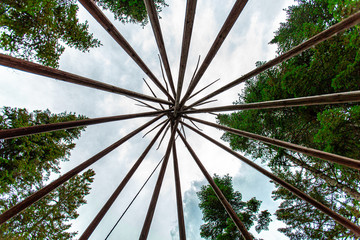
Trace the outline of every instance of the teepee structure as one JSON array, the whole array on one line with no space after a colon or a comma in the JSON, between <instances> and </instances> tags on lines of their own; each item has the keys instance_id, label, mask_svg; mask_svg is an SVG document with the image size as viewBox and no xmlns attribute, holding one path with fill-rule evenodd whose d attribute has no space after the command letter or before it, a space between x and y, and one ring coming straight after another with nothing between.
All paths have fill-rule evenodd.
<instances>
[{"instance_id":1,"label":"teepee structure","mask_svg":"<svg viewBox=\"0 0 360 240\"><path fill-rule=\"evenodd\" d=\"M176 191L176 198L180 239L186 239L181 189L181 183L178 165L176 137L181 139L221 202L231 218L245 239L253 239L204 166L184 135L184 127L198 134L200 138L204 138L231 154L326 214L358 236L360 236L360 227L350 221L316 200L235 151L183 121L188 120L194 123L199 123L268 144L280 147L335 163L355 169L360 170L360 161L263 136L231 128L193 117L194 113L213 113L254 109L282 108L303 106L360 102L360 91L356 91L254 103L206 108L200 106L210 101L214 97L277 65L330 38L360 23L360 11L297 46L225 85L193 102L190 100L194 95L201 94L202 90L195 92L196 88L248 1L244 0L236 0L230 12L207 54L191 80L189 86L184 86L184 80L197 4L197 0L187 0L179 69L179 74L175 78L172 74L156 9L152 0L144 0L165 72L166 78L165 85L156 77L128 42L99 8L93 0L78 0L84 7L124 50L158 88L164 94L165 98L160 98L155 95L151 96L94 80L67 72L6 55L0 53L0 64L7 67L107 92L127 96L150 108L148 112L87 119L67 122L4 130L0 130L0 139L5 139L58 130L145 117L152 117L152 119L87 160L75 167L16 205L1 214L0 219L0 224L5 222L42 198L61 185L87 168L143 130L155 124L151 131L160 128L155 136L116 189L80 237L81 240L89 238L160 136L169 128L171 133L140 236L140 239L147 239L167 166L171 155L173 161Z\"/></svg>"}]
</instances>

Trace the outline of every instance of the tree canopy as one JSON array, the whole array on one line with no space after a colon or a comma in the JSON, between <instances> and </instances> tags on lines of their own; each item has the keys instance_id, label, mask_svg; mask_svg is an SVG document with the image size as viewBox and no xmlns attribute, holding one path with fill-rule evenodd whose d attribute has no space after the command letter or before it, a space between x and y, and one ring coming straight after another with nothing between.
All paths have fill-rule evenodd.
<instances>
[{"instance_id":1,"label":"tree canopy","mask_svg":"<svg viewBox=\"0 0 360 240\"><path fill-rule=\"evenodd\" d=\"M124 23L139 23L143 26L147 24L148 20L146 8L143 0L123 0L119 1L111 0L96 0L97 4L105 9L109 9L114 15L115 19L116 19ZM158 12L161 12L163 7L167 6L164 0L154 0L155 7Z\"/></svg>"},{"instance_id":2,"label":"tree canopy","mask_svg":"<svg viewBox=\"0 0 360 240\"><path fill-rule=\"evenodd\" d=\"M60 55L64 52L66 46L73 47L81 51L86 52L91 48L100 46L100 42L92 37L94 35L88 32L88 26L87 22L81 24L77 16L78 7L75 0L2 0L0 3L0 48L10 55L32 61L35 61L47 66L58 67Z\"/></svg>"},{"instance_id":3,"label":"tree canopy","mask_svg":"<svg viewBox=\"0 0 360 240\"><path fill-rule=\"evenodd\" d=\"M0 145L0 210L2 212L19 202L43 186L49 179L50 173L59 173L61 161L68 161L71 149L75 147L74 140L80 137L81 131L85 129L83 127L37 134L18 138L1 140ZM70 220L75 219L78 215L76 211L78 207L86 202L84 198L89 192L91 183L95 172L91 169L73 178L27 209L0 226L0 233L3 239L70 239L77 233L72 233L66 232L71 226ZM79 119L84 119L84 116L67 113L53 114L49 110L41 111L38 110L31 113L24 109L4 107L0 116L0 130L3 129L26 127L41 124L46 124Z\"/></svg>"},{"instance_id":4,"label":"tree canopy","mask_svg":"<svg viewBox=\"0 0 360 240\"><path fill-rule=\"evenodd\" d=\"M360 90L360 27L356 26L350 29L255 77L246 82L245 87L236 104L266 101L356 90ZM220 115L218 119L220 123L235 128L325 151L360 160L360 105L353 103L343 104L242 111L237 113ZM231 134L225 133L222 138L230 143L233 149L242 151L265 162L274 173L357 224L359 224L360 179L359 171L294 152ZM287 51L293 47L360 9L360 3L356 1L338 0L297 0L298 4L287 8L287 21L281 24L273 39L270 43L277 44L279 54ZM340 239L353 236L350 232L330 218L281 187L277 186L277 190L272 193L274 198L283 200L276 214L278 219L284 221L288 226L279 230L292 239ZM264 63L258 61L257 66Z\"/></svg>"},{"instance_id":5,"label":"tree canopy","mask_svg":"<svg viewBox=\"0 0 360 240\"><path fill-rule=\"evenodd\" d=\"M210 185L203 185L197 194L200 201L199 206L202 211L205 224L201 225L200 230L201 237L208 239L214 239L223 240L227 239L231 240L238 239L244 239L232 220L228 215L225 209L217 197L214 191ZM247 229L250 229L256 222L258 223L255 228L257 232L261 232L263 230L268 230L268 226L271 220L270 218L271 214L266 210L259 213L261 202L255 198L253 198L246 202L242 201L242 197L241 193L233 189L232 178L228 175L221 177L215 174L213 178L215 183L220 189Z\"/></svg>"}]
</instances>

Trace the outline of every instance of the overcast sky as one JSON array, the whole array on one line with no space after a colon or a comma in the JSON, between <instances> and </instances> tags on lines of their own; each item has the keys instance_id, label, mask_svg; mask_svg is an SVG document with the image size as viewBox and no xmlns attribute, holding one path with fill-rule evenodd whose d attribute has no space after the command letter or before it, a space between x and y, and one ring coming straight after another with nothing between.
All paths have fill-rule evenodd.
<instances>
[{"instance_id":1,"label":"overcast sky","mask_svg":"<svg viewBox=\"0 0 360 240\"><path fill-rule=\"evenodd\" d=\"M135 106L135 102L122 96L33 75L0 66L0 106L24 107L31 110L47 108L56 113L67 111L85 115L89 117L98 117L132 113L149 110ZM201 88L220 77L220 81L202 93L200 97L228 83L255 68L256 61L271 60L275 55L276 46L267 45L279 25L285 18L284 8L293 4L293 0L258 0L249 2L196 89ZM132 60L84 9L80 7L80 18L89 22L91 32L102 42L103 46L86 53L67 48L61 59L59 69L131 90L152 95L141 79L147 77ZM86 198L88 203L79 209L80 216L73 224L72 230L77 231L81 234L106 201L154 136L155 132L142 139L145 130L93 165L96 175L91 192ZM245 201L253 197L262 201L261 210L267 209L274 214L279 203L271 199L272 185L267 178L205 140L187 130L187 138L211 175L215 173L219 175L229 174L233 177L235 189L241 192ZM196 65L198 55L203 60L235 1L199 0L198 2L184 86L187 87ZM89 126L78 141L76 148L72 153L70 162L62 164L62 173L84 161L149 120L144 118ZM202 222L196 193L206 181L179 138L177 141L187 235L188 239L200 239L199 228ZM133 177L108 213L92 235L90 239L104 239L121 214L165 152L169 133L159 150L153 149ZM173 169L172 161L169 162L165 177L150 231L148 239L178 239ZM162 11L160 21L173 77L177 80L186 1L168 0L169 6ZM143 28L138 25L114 22L115 25L157 77L162 78L157 56L158 52L150 24ZM157 176L158 170L113 233L109 239L135 239L139 237ZM243 86L239 86L215 97L218 101L206 106L215 106L228 105L235 101ZM276 230L284 224L274 220L270 225L270 230L258 234L251 228L251 232L258 238L271 239L288 239ZM207 134L219 140L223 132L215 129L199 125ZM215 121L214 115L202 114L197 116L210 121ZM161 98L166 99L160 91L156 91ZM114 20L110 13L106 13L110 20ZM154 91L157 87L152 84Z\"/></svg>"}]
</instances>

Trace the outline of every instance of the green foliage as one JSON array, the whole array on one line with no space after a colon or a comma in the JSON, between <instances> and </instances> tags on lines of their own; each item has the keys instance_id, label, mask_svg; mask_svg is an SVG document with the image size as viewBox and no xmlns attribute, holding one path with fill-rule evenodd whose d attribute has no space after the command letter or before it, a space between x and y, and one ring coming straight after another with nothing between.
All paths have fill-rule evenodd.
<instances>
[{"instance_id":1,"label":"green foliage","mask_svg":"<svg viewBox=\"0 0 360 240\"><path fill-rule=\"evenodd\" d=\"M2 0L0 3L0 48L11 55L29 60L36 61L44 65L54 67L58 67L58 63L60 56L64 51L64 44L70 47L74 47L79 50L85 52L94 47L98 47L101 45L99 41L93 38L93 35L88 32L88 23L79 23L77 16L78 7L75 0Z\"/></svg>"},{"instance_id":2,"label":"green foliage","mask_svg":"<svg viewBox=\"0 0 360 240\"><path fill-rule=\"evenodd\" d=\"M103 7L105 9L109 9L114 15L116 19L124 23L140 23L144 27L148 22L147 13L145 5L143 0L123 0L119 1L111 0L96 0L99 6ZM155 5L157 12L161 12L163 7L166 7L167 5L164 0L154 0Z\"/></svg>"},{"instance_id":3,"label":"green foliage","mask_svg":"<svg viewBox=\"0 0 360 240\"><path fill-rule=\"evenodd\" d=\"M206 222L200 227L201 233L201 237L208 239L216 239L220 240L231 239L244 239L241 235L232 220L229 216L210 185L205 185L201 187L201 191L197 192L200 202L199 206L203 214L203 220ZM215 174L213 178L216 184L222 192L247 229L250 229L257 220L258 224L255 228L257 232L264 230L268 230L268 226L271 220L270 218L271 214L266 210L259 213L261 202L255 198L253 198L246 202L240 201L242 200L242 196L240 192L234 190L232 184L232 178L228 175L221 177Z\"/></svg>"},{"instance_id":4,"label":"green foliage","mask_svg":"<svg viewBox=\"0 0 360 240\"><path fill-rule=\"evenodd\" d=\"M20 187L31 186L40 186L44 180L47 180L51 172L59 173L59 165L61 161L67 161L70 154L70 150L75 147L74 140L80 137L81 131L85 128L76 128L72 129L43 133L0 141L0 194L9 193L12 186ZM35 111L31 113L24 109L4 107L0 119L0 129L6 129L33 126L35 125L69 121L79 119L83 119L86 117L69 113L52 114L49 110L41 111Z\"/></svg>"},{"instance_id":5,"label":"green foliage","mask_svg":"<svg viewBox=\"0 0 360 240\"><path fill-rule=\"evenodd\" d=\"M27 240L40 239L57 239L66 240L73 239L77 232L66 232L72 226L70 221L75 219L78 217L77 208L86 203L85 196L89 194L91 181L93 182L94 171L90 169L82 174L74 177L42 199L8 221L0 226L0 233L3 240L20 239ZM30 195L33 191L30 190L27 194L23 189L18 189L16 193L12 193L12 195L5 198L0 198L0 208L3 210L15 204L24 196Z\"/></svg>"},{"instance_id":6,"label":"green foliage","mask_svg":"<svg viewBox=\"0 0 360 240\"><path fill-rule=\"evenodd\" d=\"M259 75L248 81L236 104L266 101L356 90L360 90L360 27L354 27L346 31ZM356 159L360 159L359 147L360 123L359 104L328 105L258 110L248 110L218 117L219 123L235 128L325 151ZM357 224L360 214L360 180L358 171L336 164L325 161L231 134L225 133L222 138L229 143L233 149L242 151L265 162L276 175L291 183ZM278 45L278 53L285 52L335 23L360 9L359 1L311 0L298 0L298 5L289 7L287 22L282 23L271 43ZM352 234L347 231L333 220L296 197L284 189L279 188L273 194L276 199L283 199L282 204L276 214L279 220L283 220L289 227L279 229L292 239L334 239L351 238ZM258 61L257 66L264 64Z\"/></svg>"},{"instance_id":7,"label":"green foliage","mask_svg":"<svg viewBox=\"0 0 360 240\"><path fill-rule=\"evenodd\" d=\"M81 132L84 127L38 134L11 139L3 140L0 143L0 210L2 212L14 205L44 186L44 183L48 180L51 173L59 173L60 168L59 165L61 161L67 161L70 155L70 150L75 147L74 140L80 137ZM86 202L84 198L89 192L91 183L95 174L93 170L89 170L80 175L74 177L42 199L8 221L0 226L0 231L1 239L70 239L77 233L70 233L66 231L72 226L70 221L78 217L76 209ZM0 116L0 129L7 129L76 120L85 118L84 116L68 113L52 114L49 110L41 111L38 110L31 113L24 109L4 107Z\"/></svg>"}]
</instances>

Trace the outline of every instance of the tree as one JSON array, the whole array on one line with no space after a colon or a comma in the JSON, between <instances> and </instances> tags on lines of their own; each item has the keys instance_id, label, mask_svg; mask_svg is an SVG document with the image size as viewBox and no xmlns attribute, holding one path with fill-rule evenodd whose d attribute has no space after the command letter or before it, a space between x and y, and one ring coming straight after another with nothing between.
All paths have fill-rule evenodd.
<instances>
[{"instance_id":1,"label":"tree","mask_svg":"<svg viewBox=\"0 0 360 240\"><path fill-rule=\"evenodd\" d=\"M359 90L360 68L360 28L357 26L322 43L248 81L236 104L248 103L347 91ZM231 127L349 157L359 159L360 135L360 117L358 104L341 104L341 105L297 107L290 108L259 110L248 110L226 115L221 115L218 119L220 123ZM242 151L267 163L274 173L349 219L359 225L360 207L360 184L359 171L318 159L231 134L225 133L222 138L230 143L232 149ZM282 23L271 43L278 45L278 53L283 53L312 36L360 9L359 1L311 0L298 0L298 5L292 6L287 10L287 22ZM292 239L340 239L353 236L345 228L337 224L333 220L296 197L280 186L273 194L274 198L284 200L276 214L279 220L283 220L289 227L279 229ZM258 61L257 66L264 64Z\"/></svg>"},{"instance_id":2,"label":"tree","mask_svg":"<svg viewBox=\"0 0 360 240\"><path fill-rule=\"evenodd\" d=\"M197 192L200 202L199 206L203 214L203 220L206 222L200 228L201 237L208 239L219 239L223 240L227 239L231 240L238 239L243 239L243 238L230 217L228 215L225 209L217 197L210 185L204 185L199 192ZM246 202L242 201L242 196L240 192L234 191L232 183L232 178L228 175L221 177L215 174L213 178L215 182L222 192L247 229L250 229L256 220L258 224L255 228L257 232L264 230L268 230L268 226L271 220L270 218L271 214L266 210L259 213L261 203L262 202L253 198Z\"/></svg>"},{"instance_id":3,"label":"tree","mask_svg":"<svg viewBox=\"0 0 360 240\"><path fill-rule=\"evenodd\" d=\"M44 186L44 183L48 180L51 173L59 173L61 161L68 161L70 154L70 150L75 147L74 140L80 137L81 132L85 127L77 128L37 134L11 139L1 140L0 145L0 209L2 212L21 201L32 193ZM0 227L0 233L3 239L69 239L77 233L67 233L66 231L71 225L70 220L74 219L78 216L76 209L87 201L83 199L89 192L91 183L95 174L93 170L89 170L84 173L73 178L21 213L11 219ZM85 118L84 116L68 113L52 114L49 110L29 112L25 109L4 107L0 119L0 130L5 129L68 121Z\"/></svg>"},{"instance_id":4,"label":"tree","mask_svg":"<svg viewBox=\"0 0 360 240\"><path fill-rule=\"evenodd\" d=\"M93 182L94 171L90 169L81 175L76 176L68 181L45 197L8 221L0 226L0 233L3 240L22 239L26 239L30 240L35 239L58 239L64 240L73 239L77 232L66 232L71 226L71 220L78 218L77 208L86 203L85 196L89 194L91 181ZM3 211L15 204L24 197L30 195L34 190L15 189L11 195L4 196L0 198L0 207Z\"/></svg>"},{"instance_id":5,"label":"tree","mask_svg":"<svg viewBox=\"0 0 360 240\"><path fill-rule=\"evenodd\" d=\"M143 0L124 0L120 1L110 0L96 0L99 6L101 6L105 9L109 9L113 14L114 12L115 19L119 20L124 23L140 23L144 27L148 22L147 13L145 5ZM160 13L163 7L167 6L164 0L154 0L155 6L157 11Z\"/></svg>"},{"instance_id":6,"label":"tree","mask_svg":"<svg viewBox=\"0 0 360 240\"><path fill-rule=\"evenodd\" d=\"M83 52L89 51L90 48L97 47L101 45L99 41L93 38L93 34L88 33L88 22L80 23L77 17L78 7L75 0L2 0L0 3L0 48L9 54L28 60L35 61L47 66L58 67L58 63L60 56L64 51L64 44L70 47L74 47Z\"/></svg>"}]
</instances>

